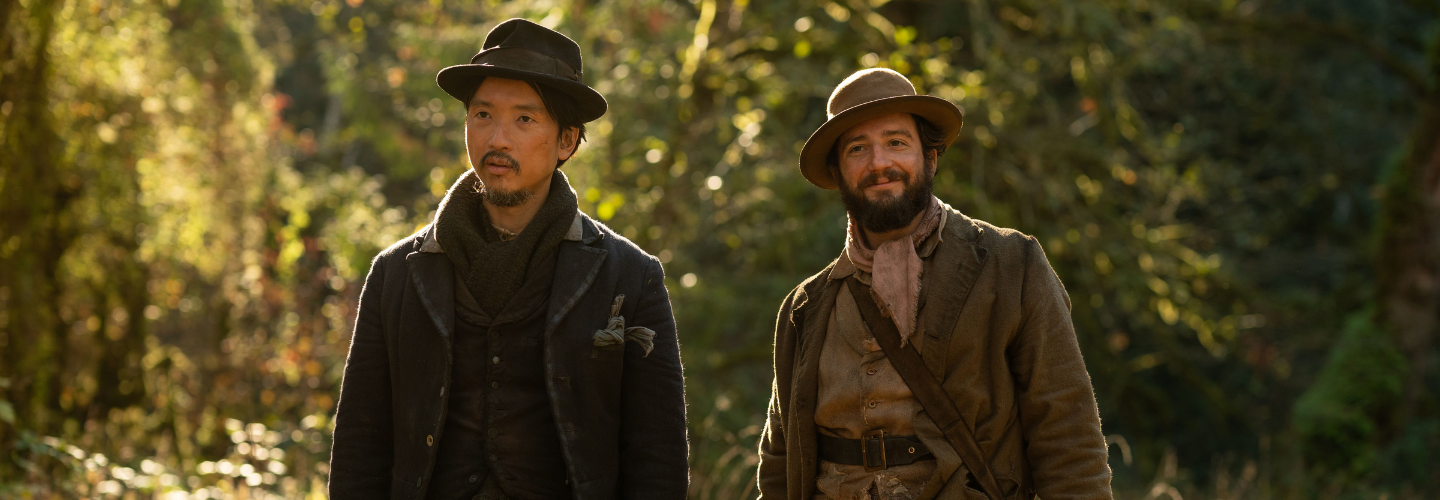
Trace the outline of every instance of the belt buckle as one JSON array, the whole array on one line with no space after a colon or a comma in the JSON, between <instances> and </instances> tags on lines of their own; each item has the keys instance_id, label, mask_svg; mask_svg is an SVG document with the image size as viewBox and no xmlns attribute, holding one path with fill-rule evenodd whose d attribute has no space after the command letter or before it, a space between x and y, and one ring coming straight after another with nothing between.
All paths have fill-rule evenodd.
<instances>
[{"instance_id":1,"label":"belt buckle","mask_svg":"<svg viewBox=\"0 0 1440 500\"><path fill-rule=\"evenodd\" d=\"M884 437L885 433L883 430L874 430L864 433L861 440L862 456L862 460L866 471L875 471L887 469L886 454ZM878 450L875 452L878 456L878 466L873 464L871 457L871 448L868 444L872 438L878 445Z\"/></svg>"}]
</instances>

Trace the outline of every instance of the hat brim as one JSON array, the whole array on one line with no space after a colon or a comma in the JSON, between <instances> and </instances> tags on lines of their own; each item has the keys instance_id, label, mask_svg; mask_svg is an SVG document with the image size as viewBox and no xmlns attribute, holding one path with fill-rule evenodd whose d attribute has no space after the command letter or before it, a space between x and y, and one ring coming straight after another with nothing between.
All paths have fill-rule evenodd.
<instances>
[{"instance_id":1,"label":"hat brim","mask_svg":"<svg viewBox=\"0 0 1440 500\"><path fill-rule=\"evenodd\" d=\"M920 116L939 128L944 134L947 148L956 138L963 125L963 114L955 104L945 99L927 95L906 95L879 99L854 106L830 118L809 137L802 149L800 156L800 169L805 178L814 185L824 189L838 189L838 183L832 171L826 164L827 156L840 136L853 127L875 117L893 113L908 113Z\"/></svg>"},{"instance_id":2,"label":"hat brim","mask_svg":"<svg viewBox=\"0 0 1440 500\"><path fill-rule=\"evenodd\" d=\"M608 108L608 104L600 93L582 83L546 74L482 64L466 64L447 67L437 73L436 82L444 91L464 104L468 103L483 77L496 77L542 83L561 91L575 99L582 122L594 121L604 115Z\"/></svg>"}]
</instances>

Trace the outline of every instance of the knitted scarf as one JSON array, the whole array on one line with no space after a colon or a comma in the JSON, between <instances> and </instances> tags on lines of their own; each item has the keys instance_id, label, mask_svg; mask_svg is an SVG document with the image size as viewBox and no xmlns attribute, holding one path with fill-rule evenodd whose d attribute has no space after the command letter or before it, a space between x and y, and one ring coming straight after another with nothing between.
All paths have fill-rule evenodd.
<instances>
[{"instance_id":1,"label":"knitted scarf","mask_svg":"<svg viewBox=\"0 0 1440 500\"><path fill-rule=\"evenodd\" d=\"M557 169L554 173L546 200L530 223L512 240L502 241L499 232L492 224L483 202L482 185L474 171L469 170L457 180L441 203L436 216L435 228L437 240L455 266L464 283L476 298L482 310L493 318L502 312L535 266L553 263L560 243L569 229L578 210L577 197L564 174Z\"/></svg>"},{"instance_id":2,"label":"knitted scarf","mask_svg":"<svg viewBox=\"0 0 1440 500\"><path fill-rule=\"evenodd\" d=\"M856 267L872 275L872 291L879 305L895 322L901 337L901 346L905 345L916 328L923 264L916 250L939 226L942 208L938 199L932 196L930 203L921 216L921 221L909 238L900 238L880 244L878 248L872 249L865 244L861 229L853 219L849 220L847 235L847 256Z\"/></svg>"}]
</instances>

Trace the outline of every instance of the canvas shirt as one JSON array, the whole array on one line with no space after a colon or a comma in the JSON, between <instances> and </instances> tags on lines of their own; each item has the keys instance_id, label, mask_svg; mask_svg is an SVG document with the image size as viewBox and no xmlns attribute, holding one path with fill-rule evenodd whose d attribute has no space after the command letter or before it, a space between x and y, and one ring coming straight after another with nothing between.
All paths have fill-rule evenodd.
<instances>
[{"instance_id":1,"label":"canvas shirt","mask_svg":"<svg viewBox=\"0 0 1440 500\"><path fill-rule=\"evenodd\" d=\"M922 407L874 339L869 327L862 319L847 284L842 283L829 321L820 360L817 408L814 416L818 432L835 437L858 440L866 431L883 430L888 435L903 436L917 434L912 423ZM922 460L877 471L866 471L863 465L836 464L822 459L816 481L817 499L848 500L912 500L921 494L936 468L936 460ZM871 274L856 268L845 249L832 272L832 279L842 279L853 274L864 284L871 285ZM916 250L924 265L921 280L923 288L935 249L943 240L943 230L937 228ZM922 349L923 335L913 335L911 341L917 350ZM945 228L949 210L942 210L939 228ZM949 445L925 442L927 446ZM923 298L917 310L924 310Z\"/></svg>"}]
</instances>

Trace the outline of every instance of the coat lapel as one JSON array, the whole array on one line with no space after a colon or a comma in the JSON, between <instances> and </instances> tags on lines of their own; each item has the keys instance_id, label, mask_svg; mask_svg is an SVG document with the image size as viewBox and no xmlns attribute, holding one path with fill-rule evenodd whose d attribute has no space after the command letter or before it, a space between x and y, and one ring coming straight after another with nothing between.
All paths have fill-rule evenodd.
<instances>
[{"instance_id":1,"label":"coat lapel","mask_svg":"<svg viewBox=\"0 0 1440 500\"><path fill-rule=\"evenodd\" d=\"M952 212L945 229L948 233L944 241L936 249L931 269L934 274L925 278L925 296L922 300L927 306L922 311L919 324L926 336L922 348L922 358L930 371L939 379L943 380L948 341L970 293L985 263L986 249L977 245L979 228L968 218L956 212Z\"/></svg>"},{"instance_id":2,"label":"coat lapel","mask_svg":"<svg viewBox=\"0 0 1440 500\"><path fill-rule=\"evenodd\" d=\"M420 251L409 253L406 258L412 282L423 305L442 337L449 339L455 327L455 308L454 304L455 276L453 265L445 254L438 251L438 245L434 251L427 251L424 246Z\"/></svg>"},{"instance_id":3,"label":"coat lapel","mask_svg":"<svg viewBox=\"0 0 1440 500\"><path fill-rule=\"evenodd\" d=\"M548 304L545 334L547 341L561 321L579 301L594 282L600 271L608 252L604 249L591 245L601 237L597 229L581 223L584 219L578 215L571 231L561 243L558 251L555 275Z\"/></svg>"},{"instance_id":4,"label":"coat lapel","mask_svg":"<svg viewBox=\"0 0 1440 500\"><path fill-rule=\"evenodd\" d=\"M816 434L814 415L818 402L818 371L829 322L840 287L840 282L831 280L829 276L834 267L833 263L809 286L805 287L805 300L797 305L794 314L800 315L799 324L801 328L796 358L793 366L797 367L792 377L791 399L795 405L789 431L797 437L800 451L808 457L815 457L817 452ZM800 498L809 498L814 495L816 471L813 462L800 468Z\"/></svg>"}]
</instances>

